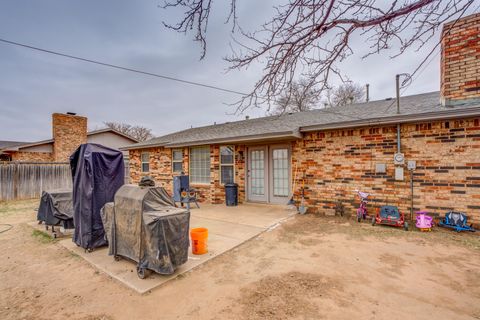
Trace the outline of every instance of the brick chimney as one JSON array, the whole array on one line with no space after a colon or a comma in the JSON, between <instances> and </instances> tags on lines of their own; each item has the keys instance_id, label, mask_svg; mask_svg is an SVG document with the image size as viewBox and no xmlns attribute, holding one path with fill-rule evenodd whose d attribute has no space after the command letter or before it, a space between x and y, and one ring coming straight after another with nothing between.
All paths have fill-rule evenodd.
<instances>
[{"instance_id":1,"label":"brick chimney","mask_svg":"<svg viewBox=\"0 0 480 320\"><path fill-rule=\"evenodd\" d=\"M67 114L55 113L52 116L52 126L54 143L53 154L54 161L59 162L68 161L71 154L77 149L79 145L87 142L87 118L70 113Z\"/></svg>"},{"instance_id":2,"label":"brick chimney","mask_svg":"<svg viewBox=\"0 0 480 320\"><path fill-rule=\"evenodd\" d=\"M454 21L447 23L443 26L442 37L441 78L441 91L442 103L446 106L451 106L463 103L467 100L476 100L480 101L480 13L476 13L460 19L455 23Z\"/></svg>"}]
</instances>

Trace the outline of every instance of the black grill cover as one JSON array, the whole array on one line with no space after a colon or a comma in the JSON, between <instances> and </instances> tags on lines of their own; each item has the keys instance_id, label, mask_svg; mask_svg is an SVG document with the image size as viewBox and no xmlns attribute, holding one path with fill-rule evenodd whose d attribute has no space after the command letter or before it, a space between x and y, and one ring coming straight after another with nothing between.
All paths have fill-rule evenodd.
<instances>
[{"instance_id":1,"label":"black grill cover","mask_svg":"<svg viewBox=\"0 0 480 320\"><path fill-rule=\"evenodd\" d=\"M56 189L56 190L43 191L41 196L39 208L37 214L37 220L45 222L46 225L58 225L63 222L63 228L73 228L73 215L72 192L71 190Z\"/></svg>"},{"instance_id":2,"label":"black grill cover","mask_svg":"<svg viewBox=\"0 0 480 320\"><path fill-rule=\"evenodd\" d=\"M190 214L188 210L175 207L173 200L162 187L143 187L132 185L123 185L116 194L114 203L107 203L102 210L102 219L105 226L106 234L109 241L109 254L126 257L138 263L139 268L149 269L161 274L172 274L176 268L188 260L189 236L189 226Z\"/></svg>"},{"instance_id":3,"label":"black grill cover","mask_svg":"<svg viewBox=\"0 0 480 320\"><path fill-rule=\"evenodd\" d=\"M113 201L115 193L124 183L124 164L122 152L96 144L82 144L70 157L70 164L72 172L73 184L73 201L75 232L73 236L73 240L77 245L87 249L92 249L108 244L105 238L104 229L100 214L101 208L108 202Z\"/></svg>"}]
</instances>

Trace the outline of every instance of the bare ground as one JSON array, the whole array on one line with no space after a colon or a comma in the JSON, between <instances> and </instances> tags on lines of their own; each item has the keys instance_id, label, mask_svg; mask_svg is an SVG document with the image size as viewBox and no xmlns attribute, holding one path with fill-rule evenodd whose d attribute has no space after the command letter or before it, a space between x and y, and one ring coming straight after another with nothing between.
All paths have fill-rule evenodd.
<instances>
[{"instance_id":1,"label":"bare ground","mask_svg":"<svg viewBox=\"0 0 480 320\"><path fill-rule=\"evenodd\" d=\"M99 272L78 256L74 255L40 232L35 232L25 223L34 219L34 210L39 201L20 201L0 204L0 223L10 223L14 228L0 234L0 319L238 319L471 319L480 319L480 239L478 235L439 230L429 233L407 232L397 229L355 223L346 219L309 216L299 216L274 230L266 233L215 259L174 281L143 296L139 295ZM8 227L0 224L0 232Z\"/></svg>"}]
</instances>

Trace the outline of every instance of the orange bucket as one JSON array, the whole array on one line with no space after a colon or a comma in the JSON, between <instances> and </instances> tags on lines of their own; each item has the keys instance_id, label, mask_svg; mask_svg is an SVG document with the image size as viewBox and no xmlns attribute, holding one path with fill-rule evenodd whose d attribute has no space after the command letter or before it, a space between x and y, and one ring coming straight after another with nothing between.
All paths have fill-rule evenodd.
<instances>
[{"instance_id":1,"label":"orange bucket","mask_svg":"<svg viewBox=\"0 0 480 320\"><path fill-rule=\"evenodd\" d=\"M192 242L192 253L197 255L201 255L207 253L208 251L207 243L208 235L208 229L206 228L195 228L191 229L190 234Z\"/></svg>"}]
</instances>

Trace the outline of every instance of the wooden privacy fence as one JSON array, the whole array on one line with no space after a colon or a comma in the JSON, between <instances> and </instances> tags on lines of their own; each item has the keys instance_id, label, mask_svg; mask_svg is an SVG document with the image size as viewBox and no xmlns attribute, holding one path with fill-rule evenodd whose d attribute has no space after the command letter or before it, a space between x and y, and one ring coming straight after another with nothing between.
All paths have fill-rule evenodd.
<instances>
[{"instance_id":1,"label":"wooden privacy fence","mask_svg":"<svg viewBox=\"0 0 480 320\"><path fill-rule=\"evenodd\" d=\"M72 181L70 167L68 163L49 163L27 162L0 162L0 200L7 200L26 199L40 197L43 190L67 188L68 189L72 188Z\"/></svg>"}]
</instances>

